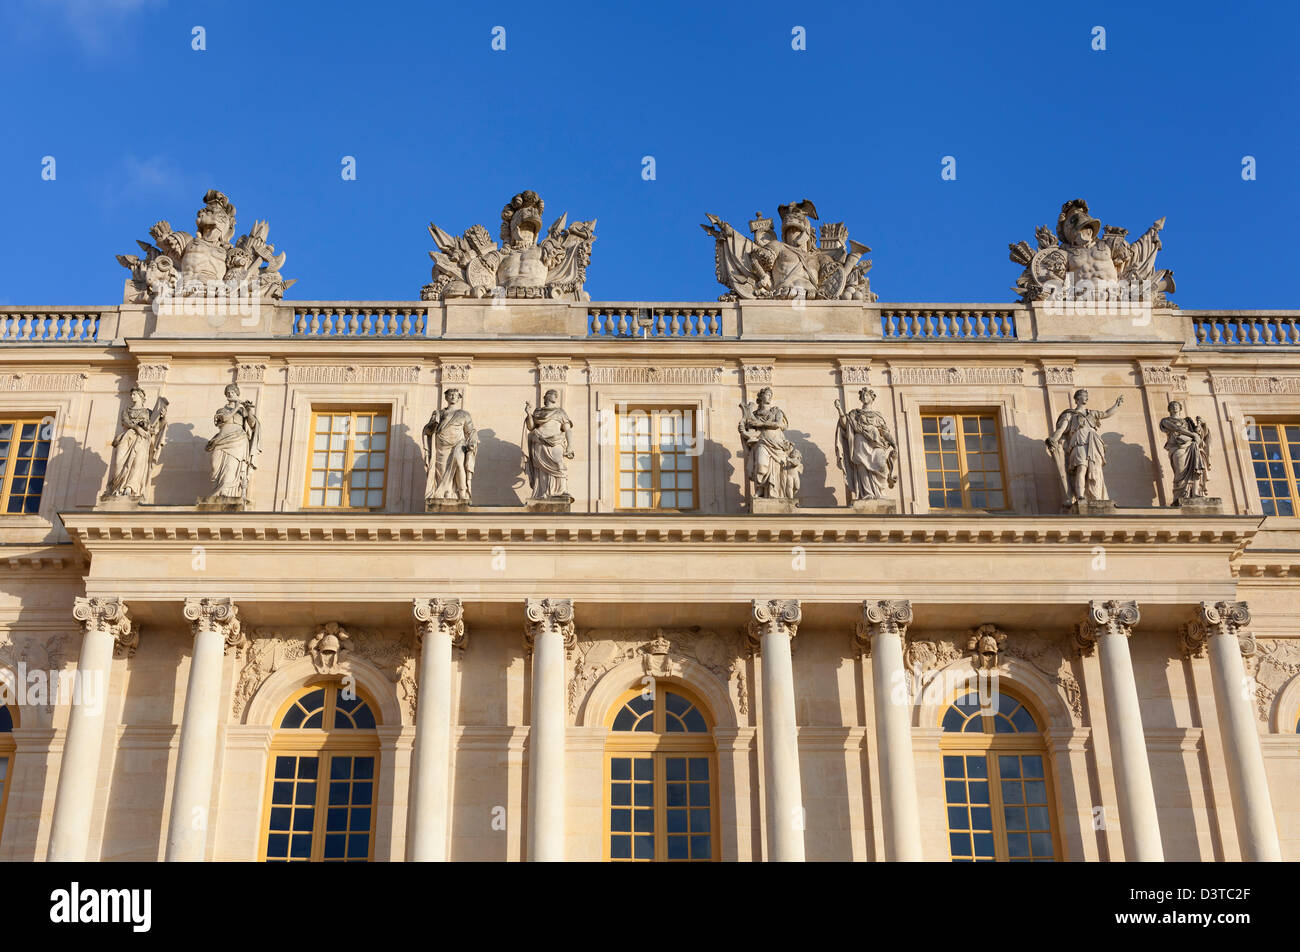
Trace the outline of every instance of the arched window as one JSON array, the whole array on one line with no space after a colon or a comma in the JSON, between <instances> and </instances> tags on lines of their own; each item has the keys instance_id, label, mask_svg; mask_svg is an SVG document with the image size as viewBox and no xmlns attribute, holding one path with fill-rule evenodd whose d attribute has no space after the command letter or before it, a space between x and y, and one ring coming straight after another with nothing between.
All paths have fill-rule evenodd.
<instances>
[{"instance_id":1,"label":"arched window","mask_svg":"<svg viewBox=\"0 0 1300 952\"><path fill-rule=\"evenodd\" d=\"M7 797L11 783L16 747L12 733L17 721L17 709L0 704L0 840L3 834Z\"/></svg>"},{"instance_id":2,"label":"arched window","mask_svg":"<svg viewBox=\"0 0 1300 952\"><path fill-rule=\"evenodd\" d=\"M943 714L941 745L950 851L952 861L1052 861L1058 858L1054 804L1045 746L1034 714L1015 696L1000 688L985 696L983 708L978 693L970 692L952 702Z\"/></svg>"},{"instance_id":3,"label":"arched window","mask_svg":"<svg viewBox=\"0 0 1300 952\"><path fill-rule=\"evenodd\" d=\"M716 753L711 720L699 700L682 686L660 682L658 690L637 687L625 693L613 706L605 724L610 728L606 750L606 816L605 859L620 861L708 861L717 859Z\"/></svg>"},{"instance_id":4,"label":"arched window","mask_svg":"<svg viewBox=\"0 0 1300 952\"><path fill-rule=\"evenodd\" d=\"M357 692L341 690L338 684L308 687L289 700L279 713L273 738L265 802L263 857L266 861L367 861L372 858L375 823L375 798L379 744L373 706Z\"/></svg>"}]
</instances>

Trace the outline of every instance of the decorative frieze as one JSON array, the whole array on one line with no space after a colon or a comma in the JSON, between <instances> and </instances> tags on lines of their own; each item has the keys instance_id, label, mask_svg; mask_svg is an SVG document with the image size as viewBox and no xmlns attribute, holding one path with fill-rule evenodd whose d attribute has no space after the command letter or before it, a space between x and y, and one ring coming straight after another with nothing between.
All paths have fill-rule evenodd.
<instances>
[{"instance_id":1,"label":"decorative frieze","mask_svg":"<svg viewBox=\"0 0 1300 952\"><path fill-rule=\"evenodd\" d=\"M1073 387L1075 382L1074 365L1045 365L1043 369L1045 385L1056 385Z\"/></svg>"},{"instance_id":2,"label":"decorative frieze","mask_svg":"<svg viewBox=\"0 0 1300 952\"><path fill-rule=\"evenodd\" d=\"M621 365L617 366L593 366L589 368L589 382L593 384L649 384L654 385L675 384L698 385L716 385L722 382L724 372L722 367L659 367Z\"/></svg>"},{"instance_id":3,"label":"decorative frieze","mask_svg":"<svg viewBox=\"0 0 1300 952\"><path fill-rule=\"evenodd\" d=\"M235 379L237 383L260 384L264 382L267 364L259 362L240 362L235 365Z\"/></svg>"},{"instance_id":4,"label":"decorative frieze","mask_svg":"<svg viewBox=\"0 0 1300 952\"><path fill-rule=\"evenodd\" d=\"M684 628L628 629L595 629L584 631L577 643L572 671L567 688L568 713L575 714L592 687L609 671L625 662L640 659L644 674L650 677L672 677L680 675L682 661L693 661L707 668L725 684L737 681L735 696L739 713L748 714L748 690L745 678L741 640L736 634L728 635L697 627Z\"/></svg>"},{"instance_id":5,"label":"decorative frieze","mask_svg":"<svg viewBox=\"0 0 1300 952\"><path fill-rule=\"evenodd\" d=\"M842 385L846 387L856 385L870 385L870 364L841 364L839 369Z\"/></svg>"},{"instance_id":6,"label":"decorative frieze","mask_svg":"<svg viewBox=\"0 0 1300 952\"><path fill-rule=\"evenodd\" d=\"M1293 394L1300 393L1300 377L1287 377L1252 375L1215 376L1213 378L1214 389L1217 393L1230 394Z\"/></svg>"},{"instance_id":7,"label":"decorative frieze","mask_svg":"<svg viewBox=\"0 0 1300 952\"><path fill-rule=\"evenodd\" d=\"M83 392L88 375L84 373L0 373L0 391L28 391Z\"/></svg>"},{"instance_id":8,"label":"decorative frieze","mask_svg":"<svg viewBox=\"0 0 1300 952\"><path fill-rule=\"evenodd\" d=\"M288 378L290 383L345 384L413 384L419 381L420 365L340 365L290 364Z\"/></svg>"},{"instance_id":9,"label":"decorative frieze","mask_svg":"<svg viewBox=\"0 0 1300 952\"><path fill-rule=\"evenodd\" d=\"M1140 365L1139 382L1142 386L1157 387L1165 387L1177 392L1186 392L1188 388L1188 378L1186 373L1175 370L1167 365Z\"/></svg>"},{"instance_id":10,"label":"decorative frieze","mask_svg":"<svg viewBox=\"0 0 1300 952\"><path fill-rule=\"evenodd\" d=\"M1257 639L1256 644L1256 655L1246 663L1253 663L1257 715L1260 721L1267 722L1277 695L1292 679L1300 675L1300 639ZM1295 725L1283 725L1284 729Z\"/></svg>"},{"instance_id":11,"label":"decorative frieze","mask_svg":"<svg viewBox=\"0 0 1300 952\"><path fill-rule=\"evenodd\" d=\"M444 360L439 363L440 382L444 386L451 384L469 384L472 368L472 359L466 359Z\"/></svg>"},{"instance_id":12,"label":"decorative frieze","mask_svg":"<svg viewBox=\"0 0 1300 952\"><path fill-rule=\"evenodd\" d=\"M550 384L567 384L568 380L569 364L565 363L554 363L538 362L538 375L539 383L543 385Z\"/></svg>"},{"instance_id":13,"label":"decorative frieze","mask_svg":"<svg viewBox=\"0 0 1300 952\"><path fill-rule=\"evenodd\" d=\"M163 363L139 364L136 377L138 385L151 384L161 384L165 382L169 369L169 364Z\"/></svg>"},{"instance_id":14,"label":"decorative frieze","mask_svg":"<svg viewBox=\"0 0 1300 952\"><path fill-rule=\"evenodd\" d=\"M774 364L753 364L745 363L743 367L743 373L746 384L771 384L773 380Z\"/></svg>"},{"instance_id":15,"label":"decorative frieze","mask_svg":"<svg viewBox=\"0 0 1300 952\"><path fill-rule=\"evenodd\" d=\"M1019 386L1023 384L1023 367L998 367L974 366L970 367L895 367L890 369L890 379L896 385L976 385Z\"/></svg>"}]
</instances>

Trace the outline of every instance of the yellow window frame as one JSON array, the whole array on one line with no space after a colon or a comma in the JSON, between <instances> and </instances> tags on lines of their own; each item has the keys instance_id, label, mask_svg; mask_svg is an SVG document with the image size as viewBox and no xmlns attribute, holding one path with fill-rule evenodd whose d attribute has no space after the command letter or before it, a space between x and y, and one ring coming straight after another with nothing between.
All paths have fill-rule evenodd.
<instances>
[{"instance_id":1,"label":"yellow window frame","mask_svg":"<svg viewBox=\"0 0 1300 952\"><path fill-rule=\"evenodd\" d=\"M1266 444L1262 432L1265 427L1274 427L1277 431L1277 444L1279 448L1286 486L1293 516L1300 516L1300 492L1296 491L1300 475L1290 453L1290 447L1300 442L1289 440L1286 433L1288 427L1300 427L1300 420L1284 418L1271 419L1255 420L1253 426L1256 439L1249 439L1247 449L1251 464L1251 475L1260 497L1262 511L1268 501L1273 501L1276 514L1276 501L1283 498L1272 494L1272 484L1279 481L1271 476L1261 478L1254 473L1255 464L1263 462L1266 466L1270 461L1266 458L1256 460L1252 452L1257 445L1263 453ZM1260 487L1261 481L1269 484L1269 495L1265 496Z\"/></svg>"},{"instance_id":2,"label":"yellow window frame","mask_svg":"<svg viewBox=\"0 0 1300 952\"><path fill-rule=\"evenodd\" d=\"M923 462L927 451L924 446L924 426L927 419L937 419L940 444L940 458L942 467L943 420L950 417L955 420L955 441L957 445L958 471L963 508L976 508L988 511L1004 512L1011 508L1010 489L1007 476L1003 443L999 415L996 410L968 409L964 412L933 410L921 412L922 448ZM992 419L992 433L997 443L998 471L1001 481L1002 507L973 506L971 500L970 470L967 459L964 419ZM946 505L936 506L928 502L930 489L928 481L930 470L928 463L924 468L926 476L925 490L928 508L939 511L953 508ZM994 472L990 470L979 470L985 473Z\"/></svg>"},{"instance_id":3,"label":"yellow window frame","mask_svg":"<svg viewBox=\"0 0 1300 952\"><path fill-rule=\"evenodd\" d=\"M660 448L662 432L659 424L663 417L676 414L680 417L690 416L692 437L698 450L700 440L698 407L691 405L667 405L631 404L619 406L616 421L617 427L615 457L615 500L617 509L628 511L697 511L700 507L699 468L699 452L688 453L691 463L691 490L693 505L688 507L676 506L665 507L660 504L663 491ZM636 473L645 471L636 469L635 458L639 454L634 445L631 452L634 459L633 469L624 469L621 459L626 452L623 445L623 422L638 413L644 413L650 418L651 506L622 505L622 478L624 473L632 473L634 484ZM632 488L634 499L637 492L645 491ZM686 471L671 470L675 475ZM668 490L677 494L679 489Z\"/></svg>"},{"instance_id":4,"label":"yellow window frame","mask_svg":"<svg viewBox=\"0 0 1300 952\"><path fill-rule=\"evenodd\" d=\"M940 737L940 768L942 777L944 754L965 756L983 753L987 762L995 862L1009 862L1005 810L998 754L1037 755L1042 757L1044 779L1053 849L1053 862L1064 860L1064 844L1060 835L1059 812L1053 774L1053 763L1042 733L996 733L994 724L996 713L982 714L984 731L980 733L943 732ZM1040 726L1043 722L1040 713L1017 693L1006 692L1025 707ZM943 800L945 836L963 831L949 828L946 787ZM941 710L940 720L954 702L969 693L971 689L964 689L951 697ZM949 838L947 847L951 852L951 842Z\"/></svg>"},{"instance_id":5,"label":"yellow window frame","mask_svg":"<svg viewBox=\"0 0 1300 952\"><path fill-rule=\"evenodd\" d=\"M295 692L282 704L273 721L275 726L266 767L258 862L266 862L277 756L317 757L318 761L310 862L324 862L325 836L329 805L330 764L334 756L374 755L374 766L367 862L373 862L377 825L381 748L377 732L370 729L332 728L340 686L332 683L317 683L307 685ZM322 687L326 689L321 729L279 728L288 711L298 700ZM366 693L357 689L357 696L367 704L378 722L378 707Z\"/></svg>"},{"instance_id":6,"label":"yellow window frame","mask_svg":"<svg viewBox=\"0 0 1300 952\"><path fill-rule=\"evenodd\" d=\"M705 757L709 762L710 859L693 862L719 862L719 788L718 763L713 721L708 708L695 693L680 683L657 679L653 686L654 701L652 732L612 731L613 721L628 701L651 690L650 686L637 687L624 692L611 706L606 718L607 737L603 773L602 859L606 862L691 862L691 860L668 860L667 855L667 773L665 763L669 757ZM650 757L654 764L654 844L655 860L612 859L610 852L612 796L612 763L615 758ZM708 727L708 733L667 733L666 724L665 692L678 694L691 703L700 711Z\"/></svg>"},{"instance_id":7,"label":"yellow window frame","mask_svg":"<svg viewBox=\"0 0 1300 952\"><path fill-rule=\"evenodd\" d=\"M380 511L387 505L388 475L392 449L392 416L391 407L383 405L367 406L343 406L324 405L313 406L310 420L302 508L316 510L343 511ZM380 504L374 506L351 506L347 501L350 497L350 481L356 454L355 437L357 433L356 420L363 415L371 418L371 434L375 433L373 419L382 415L387 421L383 476ZM314 472L334 472L330 467L320 470L313 466L316 439L318 435L317 424L320 417L330 417L349 414L348 437L344 442L344 455L343 478L341 497L344 501L339 505L319 505L311 503L312 479Z\"/></svg>"},{"instance_id":8,"label":"yellow window frame","mask_svg":"<svg viewBox=\"0 0 1300 952\"><path fill-rule=\"evenodd\" d=\"M35 515L35 513L10 513L8 509L21 439L21 429L23 425L33 424L37 426L36 441L41 441L40 427L43 422L51 422L54 414L46 413L37 415L11 416L0 417L0 424L11 424L15 427L8 453L4 460L4 475L0 482L0 515ZM53 440L43 440L50 445L50 452L46 454L47 472L40 478L44 481L48 482L48 463L53 451ZM40 498L44 500L44 488L43 484Z\"/></svg>"}]
</instances>

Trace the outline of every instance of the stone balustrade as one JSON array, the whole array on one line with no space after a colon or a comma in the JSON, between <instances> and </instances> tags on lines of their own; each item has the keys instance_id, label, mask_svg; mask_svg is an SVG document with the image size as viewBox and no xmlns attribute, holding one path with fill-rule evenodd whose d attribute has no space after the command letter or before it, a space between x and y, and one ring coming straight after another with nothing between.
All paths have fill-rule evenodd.
<instances>
[{"instance_id":1,"label":"stone balustrade","mask_svg":"<svg viewBox=\"0 0 1300 952\"><path fill-rule=\"evenodd\" d=\"M1195 345L1204 347L1231 346L1300 346L1300 313L1292 311L1277 311L1273 312L1247 311L1225 312L1198 311L1189 313Z\"/></svg>"},{"instance_id":2,"label":"stone balustrade","mask_svg":"<svg viewBox=\"0 0 1300 952\"><path fill-rule=\"evenodd\" d=\"M0 342L96 342L99 338L101 312L96 310L50 308L0 308Z\"/></svg>"}]
</instances>

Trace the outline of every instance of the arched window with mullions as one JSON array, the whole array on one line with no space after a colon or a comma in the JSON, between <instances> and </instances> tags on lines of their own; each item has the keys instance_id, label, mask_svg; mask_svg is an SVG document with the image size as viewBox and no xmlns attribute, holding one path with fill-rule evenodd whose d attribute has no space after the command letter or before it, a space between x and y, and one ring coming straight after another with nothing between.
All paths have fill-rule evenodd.
<instances>
[{"instance_id":1,"label":"arched window with mullions","mask_svg":"<svg viewBox=\"0 0 1300 952\"><path fill-rule=\"evenodd\" d=\"M0 840L2 842L8 792L11 785L16 747L12 732L17 724L17 708L0 705Z\"/></svg>"},{"instance_id":2,"label":"arched window with mullions","mask_svg":"<svg viewBox=\"0 0 1300 952\"><path fill-rule=\"evenodd\" d=\"M680 685L660 682L655 690L639 687L624 693L612 707L605 723L608 728L605 777L606 801L605 859L616 861L709 861L718 859L716 753L711 719L696 695Z\"/></svg>"},{"instance_id":3,"label":"arched window with mullions","mask_svg":"<svg viewBox=\"0 0 1300 952\"><path fill-rule=\"evenodd\" d=\"M266 791L262 858L267 861L367 861L372 858L375 824L375 798L379 745L375 707L359 693L341 690L339 685L329 684L305 688L284 704L275 721Z\"/></svg>"},{"instance_id":4,"label":"arched window with mullions","mask_svg":"<svg viewBox=\"0 0 1300 952\"><path fill-rule=\"evenodd\" d=\"M1046 747L1035 716L1020 699L1000 687L981 701L981 696L973 691L955 699L943 713L941 746L950 854L953 862L987 861L1053 861L1059 858L1057 827Z\"/></svg>"}]
</instances>

